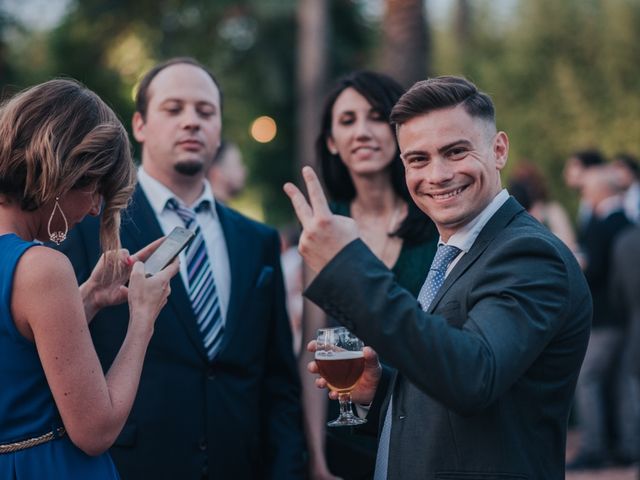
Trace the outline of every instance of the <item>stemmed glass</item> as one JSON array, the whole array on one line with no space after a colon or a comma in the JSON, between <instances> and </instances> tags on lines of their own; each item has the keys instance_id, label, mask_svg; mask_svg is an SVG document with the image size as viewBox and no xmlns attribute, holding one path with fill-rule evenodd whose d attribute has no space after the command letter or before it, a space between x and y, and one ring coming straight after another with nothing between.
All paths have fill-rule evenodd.
<instances>
[{"instance_id":1,"label":"stemmed glass","mask_svg":"<svg viewBox=\"0 0 640 480\"><path fill-rule=\"evenodd\" d=\"M366 423L366 419L361 419L352 413L351 392L360 378L364 370L363 342L344 327L318 329L317 335L317 349L315 353L315 358L320 374L327 382L331 390L339 393L340 413L338 418L327 423L329 427L344 426L352 426Z\"/></svg>"}]
</instances>

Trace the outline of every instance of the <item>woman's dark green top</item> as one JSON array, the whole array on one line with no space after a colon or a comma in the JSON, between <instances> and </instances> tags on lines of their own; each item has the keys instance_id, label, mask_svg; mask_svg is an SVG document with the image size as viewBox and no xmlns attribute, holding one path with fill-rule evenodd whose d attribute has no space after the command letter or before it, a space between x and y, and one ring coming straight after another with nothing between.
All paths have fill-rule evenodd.
<instances>
[{"instance_id":1,"label":"woman's dark green top","mask_svg":"<svg viewBox=\"0 0 640 480\"><path fill-rule=\"evenodd\" d=\"M407 245L407 242L403 242L400 254L395 264L391 270L394 274L398 283L413 294L417 298L420 290L425 280L436 251L438 238L435 234L431 239L422 243ZM349 204L344 202L332 202L330 206L333 213L344 216L351 217Z\"/></svg>"}]
</instances>

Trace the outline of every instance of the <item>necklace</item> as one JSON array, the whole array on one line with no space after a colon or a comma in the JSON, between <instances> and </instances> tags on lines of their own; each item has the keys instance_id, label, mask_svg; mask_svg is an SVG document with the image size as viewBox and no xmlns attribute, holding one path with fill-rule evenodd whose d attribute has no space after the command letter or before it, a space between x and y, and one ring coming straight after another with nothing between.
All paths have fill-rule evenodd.
<instances>
[{"instance_id":1,"label":"necklace","mask_svg":"<svg viewBox=\"0 0 640 480\"><path fill-rule=\"evenodd\" d=\"M376 238L370 238L366 241L366 235L363 235L363 239L380 260L388 266L387 252L391 243L392 233L396 230L396 226L403 204L401 200L397 199L392 213L390 216L383 233L384 237L379 247L374 250L373 246L377 246ZM362 230L362 218L357 210L358 210L358 205L352 205L352 215L358 224L358 217L360 217L360 227ZM374 237L377 237L377 232Z\"/></svg>"}]
</instances>

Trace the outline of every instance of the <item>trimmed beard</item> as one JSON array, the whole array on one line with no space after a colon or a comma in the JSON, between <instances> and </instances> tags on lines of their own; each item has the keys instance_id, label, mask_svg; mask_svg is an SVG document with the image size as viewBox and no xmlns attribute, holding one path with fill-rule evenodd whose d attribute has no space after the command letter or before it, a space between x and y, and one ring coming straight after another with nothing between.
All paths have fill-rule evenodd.
<instances>
[{"instance_id":1,"label":"trimmed beard","mask_svg":"<svg viewBox=\"0 0 640 480\"><path fill-rule=\"evenodd\" d=\"M186 160L188 161L184 161L174 164L174 170L179 173L188 176L194 176L198 174L203 171L203 166L202 162L190 160Z\"/></svg>"}]
</instances>

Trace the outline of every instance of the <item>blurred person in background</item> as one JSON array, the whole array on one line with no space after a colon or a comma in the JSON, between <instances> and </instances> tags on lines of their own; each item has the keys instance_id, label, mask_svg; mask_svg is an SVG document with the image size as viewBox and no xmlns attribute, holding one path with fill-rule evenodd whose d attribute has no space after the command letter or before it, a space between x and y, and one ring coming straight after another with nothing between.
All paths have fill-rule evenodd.
<instances>
[{"instance_id":1,"label":"blurred person in background","mask_svg":"<svg viewBox=\"0 0 640 480\"><path fill-rule=\"evenodd\" d=\"M396 275L397 282L417 297L424 280L424 273L432 261L436 250L437 232L432 221L418 210L408 192L404 178L404 169L393 130L389 122L390 110L405 90L389 76L373 72L359 71L347 75L339 80L326 98L321 119L321 131L316 142L316 150L321 168L322 178L332 202L330 207L335 214L353 217L365 244ZM333 319L327 317L317 306L305 300L303 319L303 352L300 358L300 368L303 385L303 407L310 460L310 474L312 479L332 479L336 475L347 480L371 478L375 467L376 438L337 428L327 429L327 395L315 387L314 379L307 371L307 364L314 356L304 348L309 341L314 339L319 328L338 325ZM330 418L337 416L337 402L330 402ZM306 280L310 281L311 275L308 271Z\"/></svg>"},{"instance_id":2,"label":"blurred person in background","mask_svg":"<svg viewBox=\"0 0 640 480\"><path fill-rule=\"evenodd\" d=\"M133 190L135 175L127 134L117 117L98 96L75 81L59 79L29 88L4 104L0 112L0 478L21 480L52 479L103 480L120 478L107 451L121 431L133 405L147 349L157 317L170 292L169 281L178 271L178 260L152 278L145 278L142 261L157 247L157 241L133 257L119 247L120 210L126 206ZM95 245L97 252L93 271L79 288L68 258L41 242L64 242L67 232L88 215L95 216L104 208ZM114 347L114 362L104 375L87 327L101 308L127 302L130 321L123 326L121 341Z\"/></svg>"},{"instance_id":3,"label":"blurred person in background","mask_svg":"<svg viewBox=\"0 0 640 480\"><path fill-rule=\"evenodd\" d=\"M218 201L226 204L241 193L245 186L247 172L243 160L242 154L239 148L235 143L231 143L227 141L221 141L220 145L215 155L213 162L209 168L207 174L207 178L210 182L214 197Z\"/></svg>"},{"instance_id":4,"label":"blurred person in background","mask_svg":"<svg viewBox=\"0 0 640 480\"><path fill-rule=\"evenodd\" d=\"M291 225L284 228L280 231L281 241L281 261L285 285L287 300L287 309L289 316L292 331L294 352L296 356L300 353L301 345L303 300L302 294L303 290L303 263L302 258L297 248L299 235L299 227L296 225Z\"/></svg>"},{"instance_id":5,"label":"blurred person in background","mask_svg":"<svg viewBox=\"0 0 640 480\"><path fill-rule=\"evenodd\" d=\"M181 270L172 283L172 294L158 321L148 352L138 395L124 430L110 451L123 479L207 480L302 479L304 472L304 440L301 421L299 383L286 308L280 261L280 240L276 230L249 219L217 202L204 175L220 143L222 123L221 92L211 72L191 58L173 58L150 69L140 81L132 123L134 136L142 144L142 163L138 173L138 182L121 234L122 244L131 249L170 232L176 226L193 229L196 237L182 255ZM94 342L103 365L110 366L128 320L127 310L113 307L102 312L91 325ZM96 260L97 219L81 223L66 249L80 279L85 277L88 265Z\"/></svg>"},{"instance_id":6,"label":"blurred person in background","mask_svg":"<svg viewBox=\"0 0 640 480\"><path fill-rule=\"evenodd\" d=\"M591 213L588 224L582 231L578 239L584 258L584 272L593 298L593 313L592 328L587 350L578 381L575 398L580 436L580 444L576 457L566 466L569 470L592 469L600 468L611 462L624 463L631 461L637 441L637 427L629 428L634 407L629 407L628 402L633 400L624 395L613 395L611 403L604 389L613 375L623 384L628 378L624 370L613 371L620 357L626 326L623 317L617 315L610 300L611 263L614 244L617 238L630 224L622 207L622 189L612 165L590 167L583 175L581 188L582 196ZM613 412L618 428L617 445L611 450L608 415L609 410Z\"/></svg>"},{"instance_id":7,"label":"blurred person in background","mask_svg":"<svg viewBox=\"0 0 640 480\"><path fill-rule=\"evenodd\" d=\"M512 171L510 180L507 189L529 213L565 243L574 253L577 247L575 234L567 213L560 203L549 198L547 183L541 171L533 164L522 160Z\"/></svg>"},{"instance_id":8,"label":"blurred person in background","mask_svg":"<svg viewBox=\"0 0 640 480\"><path fill-rule=\"evenodd\" d=\"M626 214L630 221L634 223L640 223L640 166L637 159L633 156L627 153L619 153L613 156L613 167L617 173L621 186L624 190L623 206Z\"/></svg>"},{"instance_id":9,"label":"blurred person in background","mask_svg":"<svg viewBox=\"0 0 640 480\"><path fill-rule=\"evenodd\" d=\"M640 225L635 225L620 234L619 238L615 242L612 261L612 275L609 289L612 306L617 315L624 319L626 326L621 362L621 377L619 395L629 397L625 405L628 410L621 412L620 421L629 423L620 427L622 431L628 429L627 440L631 440L630 444L625 446L623 462L637 462L640 458L640 441L637 436L640 429Z\"/></svg>"},{"instance_id":10,"label":"blurred person in background","mask_svg":"<svg viewBox=\"0 0 640 480\"><path fill-rule=\"evenodd\" d=\"M580 150L573 153L568 157L563 170L563 178L567 187L578 192L580 196L577 218L577 229L578 233L587 226L591 215L591 207L588 202L584 200L581 192L585 174L591 167L604 165L606 161L604 157L600 151L592 149Z\"/></svg>"}]
</instances>

